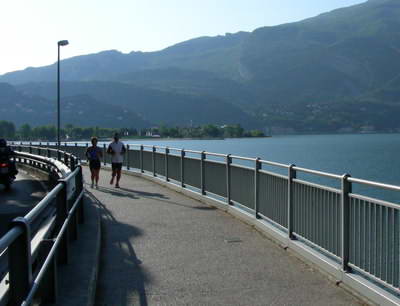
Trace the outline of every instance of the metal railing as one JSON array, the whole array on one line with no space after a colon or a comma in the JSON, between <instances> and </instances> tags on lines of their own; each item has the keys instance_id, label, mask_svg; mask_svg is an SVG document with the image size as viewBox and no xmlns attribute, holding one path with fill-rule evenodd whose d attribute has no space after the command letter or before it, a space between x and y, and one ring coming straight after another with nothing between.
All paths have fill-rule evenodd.
<instances>
[{"instance_id":1,"label":"metal railing","mask_svg":"<svg viewBox=\"0 0 400 306\"><path fill-rule=\"evenodd\" d=\"M68 263L69 244L71 240L77 239L78 225L84 221L83 192L84 192L82 170L78 159L72 154L56 150L22 145L12 146L17 152L15 159L17 163L36 168L49 174L49 179L53 186L51 190L29 213L22 217L18 217L11 222L9 229L0 239L0 305L30 305L35 302L52 303L56 302L57 284L57 265Z\"/></svg>"},{"instance_id":2,"label":"metal railing","mask_svg":"<svg viewBox=\"0 0 400 306\"><path fill-rule=\"evenodd\" d=\"M135 169L144 174L152 176L219 200L228 205L237 206L280 233L288 244L292 241L297 241L302 243L335 263L335 269L340 273L356 273L371 283L377 284L393 295L399 294L400 278L400 205L353 192L353 186L360 185L400 192L400 187L354 178L347 174L339 175L253 158L165 147L130 144L123 164L127 170ZM325 186L299 177L304 174L335 181L338 187ZM84 152L88 144L82 146L65 144L63 149L74 153L82 159L86 159ZM110 158L105 154L104 164Z\"/></svg>"}]
</instances>

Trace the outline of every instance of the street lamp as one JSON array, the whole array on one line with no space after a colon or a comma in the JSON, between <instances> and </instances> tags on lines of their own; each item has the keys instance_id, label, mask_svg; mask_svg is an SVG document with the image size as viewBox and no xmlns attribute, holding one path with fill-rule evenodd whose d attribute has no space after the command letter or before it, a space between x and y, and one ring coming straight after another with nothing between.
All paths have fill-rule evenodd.
<instances>
[{"instance_id":1,"label":"street lamp","mask_svg":"<svg viewBox=\"0 0 400 306\"><path fill-rule=\"evenodd\" d=\"M60 47L68 45L68 40L60 40L62 41L58 41L57 46L58 44L58 53L57 72L57 147L59 151L60 149Z\"/></svg>"}]
</instances>

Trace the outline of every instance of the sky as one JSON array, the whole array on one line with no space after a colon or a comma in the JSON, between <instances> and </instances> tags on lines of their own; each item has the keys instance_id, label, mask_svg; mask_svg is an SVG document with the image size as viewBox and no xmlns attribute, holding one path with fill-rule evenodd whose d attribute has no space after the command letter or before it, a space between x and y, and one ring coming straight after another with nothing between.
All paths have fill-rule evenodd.
<instances>
[{"instance_id":1,"label":"sky","mask_svg":"<svg viewBox=\"0 0 400 306\"><path fill-rule=\"evenodd\" d=\"M339 8L361 3L367 0L1 0L0 5L0 74L12 71L52 64L57 61L57 41L66 39L71 44L61 48L61 59L113 49L126 53L133 51L156 51L186 40L202 36L214 36L241 31L251 31L263 26L268 26L297 21Z\"/></svg>"}]
</instances>

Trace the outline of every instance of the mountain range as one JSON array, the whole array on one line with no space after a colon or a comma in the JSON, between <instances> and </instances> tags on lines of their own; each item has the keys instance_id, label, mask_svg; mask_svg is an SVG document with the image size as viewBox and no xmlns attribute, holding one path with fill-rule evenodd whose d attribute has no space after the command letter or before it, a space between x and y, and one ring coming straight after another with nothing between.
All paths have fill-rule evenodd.
<instances>
[{"instance_id":1,"label":"mountain range","mask_svg":"<svg viewBox=\"0 0 400 306\"><path fill-rule=\"evenodd\" d=\"M298 22L259 28L252 32L242 32L213 37L201 37L186 41L156 52L133 52L126 54L113 50L62 60L62 100L63 122L68 123L78 122L83 125L146 127L160 124L175 125L226 124L239 123L248 128L268 128L274 132L400 131L400 124L397 119L400 110L400 0L370 0L362 4L340 9ZM56 64L7 73L0 77L0 109L6 102L5 96L17 106L19 115L9 116L19 124L23 122L46 123L51 122L55 110L50 111L56 96ZM81 113L86 120L79 120L72 114L68 118L67 107L73 108L75 113ZM41 111L45 105L49 111Z\"/></svg>"}]
</instances>

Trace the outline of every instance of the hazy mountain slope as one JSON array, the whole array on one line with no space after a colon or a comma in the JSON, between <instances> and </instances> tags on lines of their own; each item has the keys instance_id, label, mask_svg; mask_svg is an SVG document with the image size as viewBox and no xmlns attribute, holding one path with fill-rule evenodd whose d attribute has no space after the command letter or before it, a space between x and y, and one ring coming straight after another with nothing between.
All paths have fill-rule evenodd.
<instances>
[{"instance_id":1,"label":"hazy mountain slope","mask_svg":"<svg viewBox=\"0 0 400 306\"><path fill-rule=\"evenodd\" d=\"M221 124L232 124L240 122L243 126L251 128L260 126L257 120L244 113L240 108L211 96L197 96L166 92L142 88L127 84L115 82L64 82L61 91L62 97L67 97L81 95L85 95L93 97L96 101L100 101L104 104L121 108L128 109L138 114L144 119L155 124L165 123L172 125L198 125L210 123ZM55 97L56 93L56 87L54 83L29 83L16 87L26 95L31 95L36 94L48 98Z\"/></svg>"},{"instance_id":2,"label":"hazy mountain slope","mask_svg":"<svg viewBox=\"0 0 400 306\"><path fill-rule=\"evenodd\" d=\"M62 80L75 82L63 85L63 95L87 95L102 103L128 108L152 123L167 122L172 124L207 123L240 123L246 126L266 126L293 129L297 131L330 131L356 129L373 125L382 130L400 130L400 123L393 119L400 116L398 105L400 101L400 0L370 0L364 3L326 13L299 22L257 29L251 33L242 32L214 37L202 37L183 42L157 52L133 52L126 55L116 51L109 51L67 59L62 62ZM0 80L16 84L31 82L53 82L56 77L55 65L10 73L0 76ZM53 95L55 87L48 89L48 85L30 85L19 86L30 94Z\"/></svg>"},{"instance_id":3,"label":"hazy mountain slope","mask_svg":"<svg viewBox=\"0 0 400 306\"><path fill-rule=\"evenodd\" d=\"M239 70L236 66L237 60L240 56L241 43L250 33L241 32L236 34L228 34L224 36L210 37L202 37L180 43L160 51L154 52L132 52L128 54L124 54L115 50L105 51L95 54L84 55L62 60L62 79L68 81L109 80L119 75L129 72L150 69L177 67L184 69L210 71L222 76L239 77ZM57 66L54 64L45 67L29 68L19 71L7 73L0 77L0 81L14 84L18 84L35 81L40 82L54 81L56 77Z\"/></svg>"},{"instance_id":4,"label":"hazy mountain slope","mask_svg":"<svg viewBox=\"0 0 400 306\"><path fill-rule=\"evenodd\" d=\"M114 80L121 82L133 84L136 86L166 91L195 95L199 96L204 95L213 96L237 105L247 105L256 103L254 93L248 87L239 82L229 79L219 77L212 73L205 71L184 70L172 67L163 69L151 69L127 73L119 76Z\"/></svg>"},{"instance_id":5,"label":"hazy mountain slope","mask_svg":"<svg viewBox=\"0 0 400 306\"><path fill-rule=\"evenodd\" d=\"M253 77L250 85L256 90L261 100L263 97L267 103L279 95L284 101L305 102L310 100L323 102L335 100L345 97L354 97L387 83L399 74L400 68L400 61L397 60L400 55L400 0L373 0L363 4L330 12L301 22L272 27L266 27L258 29L251 34L244 46L242 57L242 61L252 73Z\"/></svg>"},{"instance_id":6,"label":"hazy mountain slope","mask_svg":"<svg viewBox=\"0 0 400 306\"><path fill-rule=\"evenodd\" d=\"M74 124L78 126L91 126L114 127L132 127L139 128L150 127L152 124L144 120L128 109L120 106L112 106L102 103L90 96L86 95L75 95L67 97L63 97L60 104L61 108L61 122L62 126L68 123ZM6 120L14 122L17 125L27 123L33 126L41 125L56 124L56 116L57 108L56 99L48 99L35 95L29 95L19 92L11 85L4 83L0 83L0 120Z\"/></svg>"}]
</instances>

